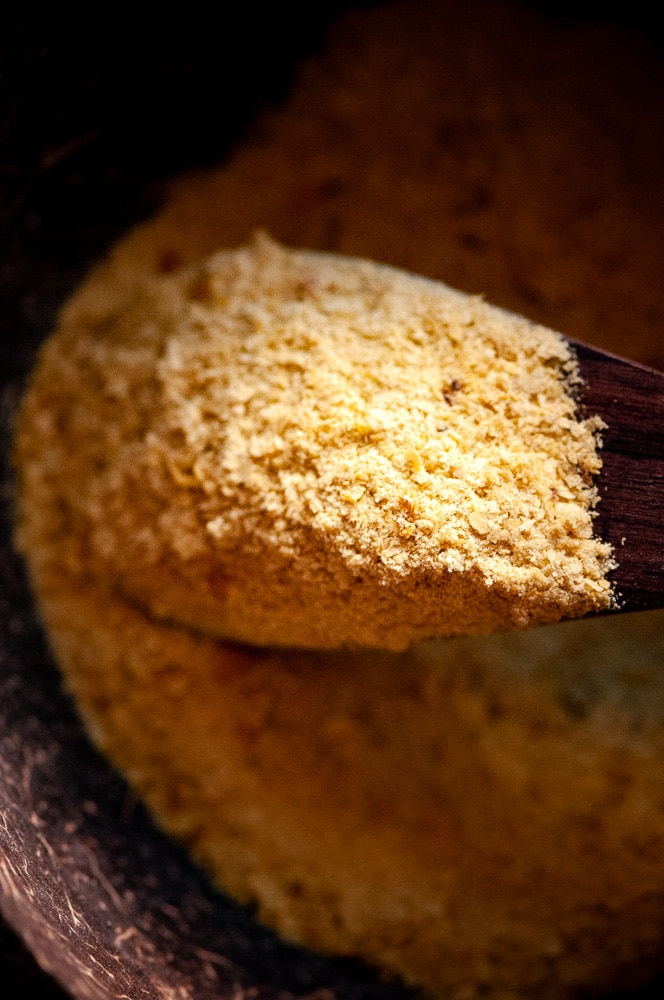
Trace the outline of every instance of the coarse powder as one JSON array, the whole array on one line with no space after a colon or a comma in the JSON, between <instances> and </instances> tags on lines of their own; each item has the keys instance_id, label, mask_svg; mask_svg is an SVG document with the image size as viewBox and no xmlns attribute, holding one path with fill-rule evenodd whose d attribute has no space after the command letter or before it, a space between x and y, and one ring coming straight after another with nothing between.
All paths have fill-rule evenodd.
<instances>
[{"instance_id":1,"label":"coarse powder","mask_svg":"<svg viewBox=\"0 0 664 1000\"><path fill-rule=\"evenodd\" d=\"M609 547L593 536L594 476L599 470L595 419L578 419L572 392L576 365L561 336L440 284L364 260L286 249L259 232L250 246L218 254L171 276L148 280L123 310L100 323L66 318L43 354L24 406L18 441L23 476L30 480L25 513L67 509L69 548L83 553L90 578L104 578L157 618L172 620L216 636L252 643L328 647L350 644L399 649L420 638L521 627L602 610L611 602ZM41 489L56 491L57 500L36 497Z\"/></svg>"}]
</instances>

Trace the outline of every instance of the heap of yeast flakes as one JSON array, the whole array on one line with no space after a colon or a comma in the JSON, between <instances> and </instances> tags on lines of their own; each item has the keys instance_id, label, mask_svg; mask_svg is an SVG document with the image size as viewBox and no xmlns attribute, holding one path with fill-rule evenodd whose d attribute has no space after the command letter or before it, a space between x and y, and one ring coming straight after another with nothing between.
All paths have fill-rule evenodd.
<instances>
[{"instance_id":1,"label":"heap of yeast flakes","mask_svg":"<svg viewBox=\"0 0 664 1000\"><path fill-rule=\"evenodd\" d=\"M49 533L67 548L70 573L103 579L151 616L241 642L329 647L353 643L397 649L426 636L479 632L577 617L611 604L609 548L593 536L594 476L599 470L597 421L578 419L572 392L576 367L561 336L441 284L365 260L286 249L259 233L252 244L146 283L116 314L101 319L80 309L67 313L42 355L22 412L18 450L36 519L24 509L22 534Z\"/></svg>"}]
</instances>

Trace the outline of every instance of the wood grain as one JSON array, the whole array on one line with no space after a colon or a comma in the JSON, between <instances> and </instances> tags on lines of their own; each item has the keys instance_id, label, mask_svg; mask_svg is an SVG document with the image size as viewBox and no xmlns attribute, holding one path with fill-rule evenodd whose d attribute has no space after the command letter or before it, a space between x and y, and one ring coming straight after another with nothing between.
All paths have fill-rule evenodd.
<instances>
[{"instance_id":1,"label":"wood grain","mask_svg":"<svg viewBox=\"0 0 664 1000\"><path fill-rule=\"evenodd\" d=\"M578 342L570 341L577 356L583 382L579 396L584 412L599 414L607 426L602 433L603 444L602 451L603 467L597 482L600 498L596 532L613 545L618 566L611 576L618 596L618 611L642 610L664 606L664 374Z\"/></svg>"}]
</instances>

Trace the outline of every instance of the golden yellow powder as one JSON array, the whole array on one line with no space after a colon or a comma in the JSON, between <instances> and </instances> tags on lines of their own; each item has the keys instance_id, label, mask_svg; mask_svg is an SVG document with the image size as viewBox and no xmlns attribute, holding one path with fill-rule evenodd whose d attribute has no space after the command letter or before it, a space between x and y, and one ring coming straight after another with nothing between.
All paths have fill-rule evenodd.
<instances>
[{"instance_id":1,"label":"golden yellow powder","mask_svg":"<svg viewBox=\"0 0 664 1000\"><path fill-rule=\"evenodd\" d=\"M559 335L440 284L368 261L283 248L261 233L249 246L221 253L168 277L147 280L120 311L100 322L75 312L46 346L23 408L17 448L28 495L22 513L27 545L50 509L67 510L67 546L89 577L104 580L156 618L172 620L209 634L250 643L331 647L350 644L400 649L417 639L549 622L606 608L611 601L608 545L593 537L594 475L599 469L595 422L577 418L571 387L575 369L569 348Z\"/></svg>"}]
</instances>

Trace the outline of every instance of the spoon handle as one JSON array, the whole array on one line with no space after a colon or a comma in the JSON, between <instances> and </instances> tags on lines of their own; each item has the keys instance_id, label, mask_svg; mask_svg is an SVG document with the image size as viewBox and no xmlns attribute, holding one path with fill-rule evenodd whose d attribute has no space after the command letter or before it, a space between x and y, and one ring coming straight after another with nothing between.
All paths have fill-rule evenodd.
<instances>
[{"instance_id":1,"label":"spoon handle","mask_svg":"<svg viewBox=\"0 0 664 1000\"><path fill-rule=\"evenodd\" d=\"M582 384L579 395L582 410L600 415L607 426L603 432L602 469L597 481L600 498L596 528L598 534L613 545L618 566L611 575L618 599L618 612L664 607L664 374L578 342L570 341L578 360Z\"/></svg>"}]
</instances>

